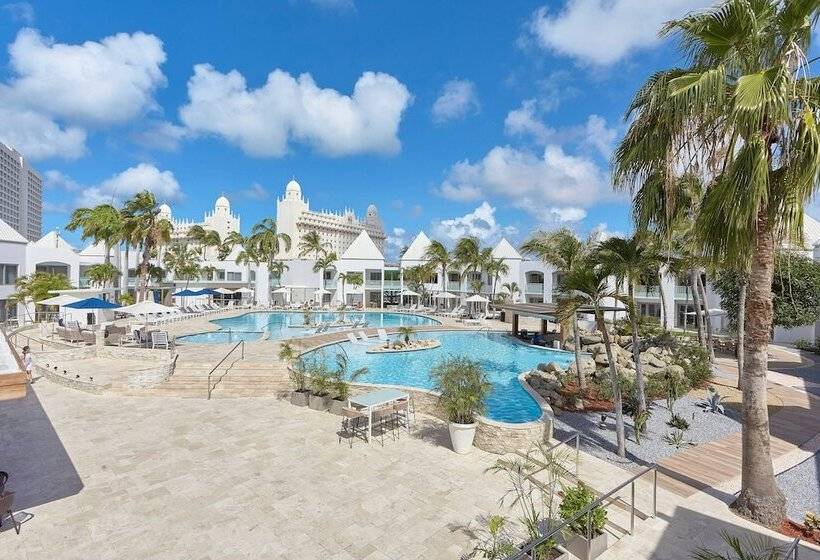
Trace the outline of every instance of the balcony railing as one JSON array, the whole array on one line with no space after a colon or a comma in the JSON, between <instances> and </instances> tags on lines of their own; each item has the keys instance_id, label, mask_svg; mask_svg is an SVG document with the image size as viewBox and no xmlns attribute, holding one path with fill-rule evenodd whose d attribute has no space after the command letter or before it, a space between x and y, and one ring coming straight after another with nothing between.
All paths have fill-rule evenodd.
<instances>
[{"instance_id":1,"label":"balcony railing","mask_svg":"<svg viewBox=\"0 0 820 560\"><path fill-rule=\"evenodd\" d=\"M542 295L544 292L544 283L526 283L526 294L535 294Z\"/></svg>"},{"instance_id":2,"label":"balcony railing","mask_svg":"<svg viewBox=\"0 0 820 560\"><path fill-rule=\"evenodd\" d=\"M460 291L461 287L460 282L447 281L447 290L450 291Z\"/></svg>"},{"instance_id":3,"label":"balcony railing","mask_svg":"<svg viewBox=\"0 0 820 560\"><path fill-rule=\"evenodd\" d=\"M687 286L675 286L675 299L687 299L691 298L691 288Z\"/></svg>"},{"instance_id":4,"label":"balcony railing","mask_svg":"<svg viewBox=\"0 0 820 560\"><path fill-rule=\"evenodd\" d=\"M638 285L635 289L635 297L640 298L660 298L660 292L658 287L647 287L642 285Z\"/></svg>"}]
</instances>

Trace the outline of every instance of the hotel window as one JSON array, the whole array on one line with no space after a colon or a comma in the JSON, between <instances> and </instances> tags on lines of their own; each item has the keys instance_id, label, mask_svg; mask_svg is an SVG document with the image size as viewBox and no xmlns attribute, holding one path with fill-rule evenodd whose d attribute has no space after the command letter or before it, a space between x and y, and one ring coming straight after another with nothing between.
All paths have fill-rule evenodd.
<instances>
[{"instance_id":1,"label":"hotel window","mask_svg":"<svg viewBox=\"0 0 820 560\"><path fill-rule=\"evenodd\" d=\"M256 279L256 271L251 270L250 273L250 281L255 281Z\"/></svg>"},{"instance_id":2,"label":"hotel window","mask_svg":"<svg viewBox=\"0 0 820 560\"><path fill-rule=\"evenodd\" d=\"M230 281L241 281L242 277L241 272L227 272L227 280Z\"/></svg>"},{"instance_id":3,"label":"hotel window","mask_svg":"<svg viewBox=\"0 0 820 560\"><path fill-rule=\"evenodd\" d=\"M217 280L225 280L225 271L220 269L219 268L216 272L216 276Z\"/></svg>"},{"instance_id":4,"label":"hotel window","mask_svg":"<svg viewBox=\"0 0 820 560\"><path fill-rule=\"evenodd\" d=\"M5 285L14 285L16 281L18 274L18 265L14 264L0 264L0 284Z\"/></svg>"},{"instance_id":5,"label":"hotel window","mask_svg":"<svg viewBox=\"0 0 820 560\"><path fill-rule=\"evenodd\" d=\"M659 318L661 317L661 305L658 303L640 303L640 315L645 316Z\"/></svg>"},{"instance_id":6,"label":"hotel window","mask_svg":"<svg viewBox=\"0 0 820 560\"><path fill-rule=\"evenodd\" d=\"M381 272L379 271L371 271L369 274L369 280L372 281L381 281Z\"/></svg>"},{"instance_id":7,"label":"hotel window","mask_svg":"<svg viewBox=\"0 0 820 560\"><path fill-rule=\"evenodd\" d=\"M459 282L460 278L458 273L448 273L448 281L451 282Z\"/></svg>"}]
</instances>

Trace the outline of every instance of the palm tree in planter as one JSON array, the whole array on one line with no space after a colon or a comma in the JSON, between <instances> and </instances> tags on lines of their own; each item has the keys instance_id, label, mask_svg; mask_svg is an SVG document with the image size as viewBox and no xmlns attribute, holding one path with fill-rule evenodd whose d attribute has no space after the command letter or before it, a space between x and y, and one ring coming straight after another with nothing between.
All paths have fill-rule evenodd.
<instances>
[{"instance_id":1,"label":"palm tree in planter","mask_svg":"<svg viewBox=\"0 0 820 560\"><path fill-rule=\"evenodd\" d=\"M562 284L565 295L559 302L556 309L556 315L559 320L565 320L577 315L579 309L583 307L593 309L597 325L602 334L609 365L610 380L612 384L613 400L616 422L616 434L618 453L619 457L625 458L624 424L620 383L616 368L616 362L613 355L609 331L604 319L603 305L606 299L617 300L617 293L610 289L608 285L606 272L600 267L593 267L586 263L575 267L565 274Z\"/></svg>"},{"instance_id":2,"label":"palm tree in planter","mask_svg":"<svg viewBox=\"0 0 820 560\"><path fill-rule=\"evenodd\" d=\"M564 496L559 507L559 514L561 518L570 522L569 527L573 535L567 538L566 547L568 551L581 560L591 560L604 552L607 547L607 535L603 530L606 523L607 511L599 504L584 514L580 513L596 500L595 494L581 482L578 485L564 489Z\"/></svg>"},{"instance_id":3,"label":"palm tree in planter","mask_svg":"<svg viewBox=\"0 0 820 560\"><path fill-rule=\"evenodd\" d=\"M351 372L349 370L349 360L346 352L344 350L336 354L336 368L331 375L331 388L334 395L330 402L329 409L331 413L338 415L342 415L342 410L347 404L348 399L350 395L350 387L349 383L354 381L369 371L367 367L359 368Z\"/></svg>"},{"instance_id":4,"label":"palm tree in planter","mask_svg":"<svg viewBox=\"0 0 820 560\"><path fill-rule=\"evenodd\" d=\"M485 411L487 398L492 388L486 374L478 362L462 356L446 358L434 366L430 374L434 390L439 393L439 404L446 414L453 451L461 454L469 452L472 446L475 435L477 417Z\"/></svg>"},{"instance_id":5,"label":"palm tree in planter","mask_svg":"<svg viewBox=\"0 0 820 560\"><path fill-rule=\"evenodd\" d=\"M289 378L296 388L291 394L291 403L298 406L307 406L309 393L307 385L307 377L304 370L304 363L299 360L299 353L291 343L286 342L281 345L278 355L279 359L287 363L289 374Z\"/></svg>"},{"instance_id":6,"label":"palm tree in planter","mask_svg":"<svg viewBox=\"0 0 820 560\"><path fill-rule=\"evenodd\" d=\"M410 337L414 334L414 330L412 326L399 326L398 331L399 335L403 337L406 345L409 345L410 341Z\"/></svg>"}]
</instances>

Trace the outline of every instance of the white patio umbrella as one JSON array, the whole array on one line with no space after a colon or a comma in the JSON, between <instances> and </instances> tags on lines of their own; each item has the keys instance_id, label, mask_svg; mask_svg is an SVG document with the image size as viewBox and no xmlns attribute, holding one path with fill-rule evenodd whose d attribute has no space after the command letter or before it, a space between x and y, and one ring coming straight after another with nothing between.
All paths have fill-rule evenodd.
<instances>
[{"instance_id":1,"label":"white patio umbrella","mask_svg":"<svg viewBox=\"0 0 820 560\"><path fill-rule=\"evenodd\" d=\"M401 298L401 304L403 305L405 296L406 297L416 297L416 298L420 297L420 294L407 288L403 289L400 294Z\"/></svg>"},{"instance_id":2,"label":"white patio umbrella","mask_svg":"<svg viewBox=\"0 0 820 560\"><path fill-rule=\"evenodd\" d=\"M232 293L249 294L255 294L254 290L250 289L246 287L242 287L233 291Z\"/></svg>"},{"instance_id":3,"label":"white patio umbrella","mask_svg":"<svg viewBox=\"0 0 820 560\"><path fill-rule=\"evenodd\" d=\"M220 294L227 295L235 293L234 290L229 289L220 287L221 288L214 289L213 291Z\"/></svg>"},{"instance_id":4,"label":"white patio umbrella","mask_svg":"<svg viewBox=\"0 0 820 560\"><path fill-rule=\"evenodd\" d=\"M484 313L486 314L488 304L490 300L484 297L479 294L474 295L469 297L464 300L472 305L475 304L478 308L482 303L484 307Z\"/></svg>"},{"instance_id":5,"label":"white patio umbrella","mask_svg":"<svg viewBox=\"0 0 820 560\"><path fill-rule=\"evenodd\" d=\"M117 309L118 312L134 315L141 315L165 313L175 313L179 312L179 308L163 305L149 300L145 300L134 304Z\"/></svg>"},{"instance_id":6,"label":"white patio umbrella","mask_svg":"<svg viewBox=\"0 0 820 560\"><path fill-rule=\"evenodd\" d=\"M460 296L447 292L441 292L434 294L432 297L435 299L456 299Z\"/></svg>"},{"instance_id":7,"label":"white patio umbrella","mask_svg":"<svg viewBox=\"0 0 820 560\"><path fill-rule=\"evenodd\" d=\"M56 296L43 300L37 301L36 304L41 305L55 305L60 306L79 301L80 298L66 294Z\"/></svg>"}]
</instances>

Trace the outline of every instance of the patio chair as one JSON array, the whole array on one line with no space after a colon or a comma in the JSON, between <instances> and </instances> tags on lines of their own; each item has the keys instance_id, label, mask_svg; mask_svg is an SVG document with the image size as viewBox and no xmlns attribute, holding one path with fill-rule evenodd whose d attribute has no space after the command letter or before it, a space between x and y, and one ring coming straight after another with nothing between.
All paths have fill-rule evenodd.
<instances>
[{"instance_id":1,"label":"patio chair","mask_svg":"<svg viewBox=\"0 0 820 560\"><path fill-rule=\"evenodd\" d=\"M0 527L2 527L3 521L5 516L8 516L17 534L20 535L20 524L15 519L13 515L13 509L14 493L5 490L5 485L9 477L8 473L4 471L0 471Z\"/></svg>"},{"instance_id":2,"label":"patio chair","mask_svg":"<svg viewBox=\"0 0 820 560\"><path fill-rule=\"evenodd\" d=\"M349 332L347 333L346 333L348 340L353 344L361 345L362 343L353 333Z\"/></svg>"},{"instance_id":3,"label":"patio chair","mask_svg":"<svg viewBox=\"0 0 820 560\"><path fill-rule=\"evenodd\" d=\"M341 443L342 436L348 437L350 447L352 449L353 439L358 435L367 443L367 429L368 417L367 413L352 407L344 407L342 410L342 422L341 429L339 433L339 443Z\"/></svg>"},{"instance_id":4,"label":"patio chair","mask_svg":"<svg viewBox=\"0 0 820 560\"><path fill-rule=\"evenodd\" d=\"M151 331L151 348L154 349L158 347L162 347L165 349L170 349L170 344L168 334L166 331Z\"/></svg>"},{"instance_id":5,"label":"patio chair","mask_svg":"<svg viewBox=\"0 0 820 560\"><path fill-rule=\"evenodd\" d=\"M374 425L380 428L379 433L382 445L384 445L384 434L388 425L394 439L397 439L397 434L393 431L396 425L395 410L393 404L390 404L374 408L372 412L372 421Z\"/></svg>"},{"instance_id":6,"label":"patio chair","mask_svg":"<svg viewBox=\"0 0 820 560\"><path fill-rule=\"evenodd\" d=\"M371 342L373 340L368 337L368 335L363 330L359 330L357 333L358 337L360 338L361 342L367 344Z\"/></svg>"},{"instance_id":7,"label":"patio chair","mask_svg":"<svg viewBox=\"0 0 820 560\"><path fill-rule=\"evenodd\" d=\"M387 342L389 339L385 329L381 328L377 329L378 338L380 341Z\"/></svg>"},{"instance_id":8,"label":"patio chair","mask_svg":"<svg viewBox=\"0 0 820 560\"><path fill-rule=\"evenodd\" d=\"M406 427L409 434L410 428L410 414L412 413L415 420L415 410L411 406L410 399L403 399L393 403L393 409L394 419L397 425Z\"/></svg>"}]
</instances>

